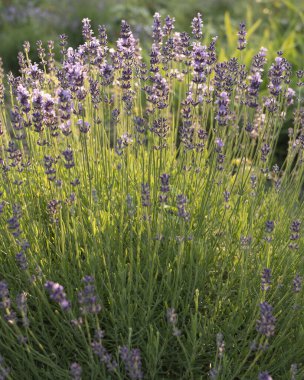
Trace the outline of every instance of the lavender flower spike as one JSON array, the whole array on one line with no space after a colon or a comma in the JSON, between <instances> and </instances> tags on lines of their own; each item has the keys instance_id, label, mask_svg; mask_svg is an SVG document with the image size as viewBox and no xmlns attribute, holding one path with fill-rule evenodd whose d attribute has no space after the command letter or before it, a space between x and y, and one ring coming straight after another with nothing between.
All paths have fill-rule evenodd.
<instances>
[{"instance_id":1,"label":"lavender flower spike","mask_svg":"<svg viewBox=\"0 0 304 380\"><path fill-rule=\"evenodd\" d=\"M197 16L193 18L191 25L192 29L192 33L197 40L198 40L201 38L203 33L202 34L203 23L202 18L200 13L197 13Z\"/></svg>"},{"instance_id":2,"label":"lavender flower spike","mask_svg":"<svg viewBox=\"0 0 304 380\"><path fill-rule=\"evenodd\" d=\"M228 96L227 92L224 91L220 93L219 97L216 101L216 104L218 104L218 112L216 117L215 118L220 126L224 126L227 125L229 117L229 110L228 105L230 101Z\"/></svg>"},{"instance_id":3,"label":"lavender flower spike","mask_svg":"<svg viewBox=\"0 0 304 380\"><path fill-rule=\"evenodd\" d=\"M245 49L247 43L246 38L247 33L246 30L246 26L244 22L243 22L239 24L241 25L240 26L238 34L238 49L241 50Z\"/></svg>"},{"instance_id":4,"label":"lavender flower spike","mask_svg":"<svg viewBox=\"0 0 304 380\"><path fill-rule=\"evenodd\" d=\"M160 14L156 12L153 17L152 36L153 40L156 45L159 45L162 41L163 36L163 32L161 24L161 18Z\"/></svg>"},{"instance_id":5,"label":"lavender flower spike","mask_svg":"<svg viewBox=\"0 0 304 380\"><path fill-rule=\"evenodd\" d=\"M83 291L78 292L78 300L82 314L98 314L101 310L101 305L99 304L94 283L94 278L91 276L86 276L81 280L83 281L85 285Z\"/></svg>"},{"instance_id":6,"label":"lavender flower spike","mask_svg":"<svg viewBox=\"0 0 304 380\"><path fill-rule=\"evenodd\" d=\"M169 183L170 175L165 173L163 173L160 177L161 182L160 189L161 193L159 197L160 204L161 203L167 202L168 198L168 197L167 193L170 191L170 187Z\"/></svg>"},{"instance_id":7,"label":"lavender flower spike","mask_svg":"<svg viewBox=\"0 0 304 380\"><path fill-rule=\"evenodd\" d=\"M112 356L108 351L103 345L102 340L104 337L104 332L101 330L97 330L95 333L94 340L91 344L92 350L97 356L99 358L100 362L101 363L105 364L106 367L109 372L114 372L119 364L112 358Z\"/></svg>"},{"instance_id":8,"label":"lavender flower spike","mask_svg":"<svg viewBox=\"0 0 304 380\"><path fill-rule=\"evenodd\" d=\"M266 302L264 302L260 304L260 319L257 321L256 328L258 332L267 337L270 337L274 335L275 331L275 325L276 319L273 315L272 312L273 309L271 305Z\"/></svg>"},{"instance_id":9,"label":"lavender flower spike","mask_svg":"<svg viewBox=\"0 0 304 380\"><path fill-rule=\"evenodd\" d=\"M143 207L147 207L151 205L150 196L150 188L148 183L144 183L140 186L142 187L141 193L142 205Z\"/></svg>"},{"instance_id":10,"label":"lavender flower spike","mask_svg":"<svg viewBox=\"0 0 304 380\"><path fill-rule=\"evenodd\" d=\"M177 195L177 200L178 216L188 222L190 219L190 214L186 209L185 207L188 202L188 201L187 197L182 194L178 194L180 195Z\"/></svg>"},{"instance_id":11,"label":"lavender flower spike","mask_svg":"<svg viewBox=\"0 0 304 380\"><path fill-rule=\"evenodd\" d=\"M81 380L82 369L80 365L76 362L73 362L70 366L70 371L71 379L76 380Z\"/></svg>"},{"instance_id":12,"label":"lavender flower spike","mask_svg":"<svg viewBox=\"0 0 304 380\"><path fill-rule=\"evenodd\" d=\"M264 268L262 272L261 281L261 287L262 291L268 291L270 289L271 281L271 270L267 268Z\"/></svg>"},{"instance_id":13,"label":"lavender flower spike","mask_svg":"<svg viewBox=\"0 0 304 380\"><path fill-rule=\"evenodd\" d=\"M125 346L119 348L121 358L125 365L127 372L131 380L139 380L143 379L143 375L140 350L136 348L134 349L129 350L129 348Z\"/></svg>"},{"instance_id":14,"label":"lavender flower spike","mask_svg":"<svg viewBox=\"0 0 304 380\"><path fill-rule=\"evenodd\" d=\"M273 380L273 379L267 371L259 373L258 380Z\"/></svg>"},{"instance_id":15,"label":"lavender flower spike","mask_svg":"<svg viewBox=\"0 0 304 380\"><path fill-rule=\"evenodd\" d=\"M49 294L51 299L58 303L60 305L61 309L65 311L69 309L70 309L70 303L67 299L66 297L66 293L64 291L64 287L59 284L51 281L47 281L45 284L45 288Z\"/></svg>"},{"instance_id":16,"label":"lavender flower spike","mask_svg":"<svg viewBox=\"0 0 304 380\"><path fill-rule=\"evenodd\" d=\"M298 273L293 280L293 291L296 293L300 292L302 288L302 285L303 279Z\"/></svg>"}]
</instances>

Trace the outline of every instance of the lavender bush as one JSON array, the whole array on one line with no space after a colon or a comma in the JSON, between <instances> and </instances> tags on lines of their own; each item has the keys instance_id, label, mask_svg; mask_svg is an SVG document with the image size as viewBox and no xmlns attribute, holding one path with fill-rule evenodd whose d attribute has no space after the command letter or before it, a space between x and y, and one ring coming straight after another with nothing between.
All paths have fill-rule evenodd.
<instances>
[{"instance_id":1,"label":"lavender bush","mask_svg":"<svg viewBox=\"0 0 304 380\"><path fill-rule=\"evenodd\" d=\"M192 35L176 31L173 17L162 18L157 12L153 21L151 50L144 54L128 23L122 20L120 35L114 48L108 45L106 29L101 25L94 34L88 18L83 20L82 34L84 43L76 49L70 48L66 35L60 35L61 58L54 57L54 43L37 43L39 63L31 62L31 46L27 42L19 56L20 76L7 75L7 87L0 86L1 175L0 218L1 227L0 308L0 377L11 379L303 379L303 256L304 110L301 95L304 71L292 72L292 66L280 50L273 62L267 62L267 49L263 47L254 55L249 66L244 64L243 55L249 44L245 22L240 23L234 55L226 62L217 60L218 38L205 38L203 16L197 13L191 24ZM284 162L279 165L275 162L277 145L284 120L292 115L293 120ZM1 71L1 84L6 79Z\"/></svg>"}]
</instances>

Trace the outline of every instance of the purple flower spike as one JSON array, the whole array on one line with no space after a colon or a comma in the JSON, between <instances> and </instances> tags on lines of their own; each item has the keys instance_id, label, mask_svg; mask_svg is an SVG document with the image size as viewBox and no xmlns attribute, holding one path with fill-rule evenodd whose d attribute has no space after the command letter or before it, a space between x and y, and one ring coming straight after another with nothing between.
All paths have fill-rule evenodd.
<instances>
[{"instance_id":1,"label":"purple flower spike","mask_svg":"<svg viewBox=\"0 0 304 380\"><path fill-rule=\"evenodd\" d=\"M180 195L177 195L177 200L178 216L186 221L189 221L190 219L190 213L186 211L186 207L185 207L188 202L188 201L187 197L182 194L178 194Z\"/></svg>"},{"instance_id":2,"label":"purple flower spike","mask_svg":"<svg viewBox=\"0 0 304 380\"><path fill-rule=\"evenodd\" d=\"M262 272L261 281L261 287L262 291L268 291L270 289L271 281L271 270L267 268L264 268Z\"/></svg>"},{"instance_id":3,"label":"purple flower spike","mask_svg":"<svg viewBox=\"0 0 304 380\"><path fill-rule=\"evenodd\" d=\"M264 372L259 373L258 380L273 380L269 373L266 371Z\"/></svg>"},{"instance_id":4,"label":"purple flower spike","mask_svg":"<svg viewBox=\"0 0 304 380\"><path fill-rule=\"evenodd\" d=\"M163 33L161 25L161 17L159 13L155 13L153 17L152 36L153 40L156 45L159 45L161 42L163 37Z\"/></svg>"},{"instance_id":5,"label":"purple flower spike","mask_svg":"<svg viewBox=\"0 0 304 380\"><path fill-rule=\"evenodd\" d=\"M143 375L140 350L136 348L131 350L126 346L120 347L121 348L119 349L121 358L125 365L127 372L131 380L139 380L143 379Z\"/></svg>"},{"instance_id":6,"label":"purple flower spike","mask_svg":"<svg viewBox=\"0 0 304 380\"><path fill-rule=\"evenodd\" d=\"M302 285L303 279L298 273L293 280L293 291L296 293L300 292L302 288Z\"/></svg>"},{"instance_id":7,"label":"purple flower spike","mask_svg":"<svg viewBox=\"0 0 304 380\"><path fill-rule=\"evenodd\" d=\"M148 183L144 183L141 185L142 189L141 192L142 206L145 207L149 207L151 205L150 196L150 188Z\"/></svg>"},{"instance_id":8,"label":"purple flower spike","mask_svg":"<svg viewBox=\"0 0 304 380\"><path fill-rule=\"evenodd\" d=\"M165 173L160 176L161 183L160 190L162 194L159 197L160 204L161 203L166 202L168 198L168 196L167 194L170 190L169 181L170 177L171 176Z\"/></svg>"},{"instance_id":9,"label":"purple flower spike","mask_svg":"<svg viewBox=\"0 0 304 380\"><path fill-rule=\"evenodd\" d=\"M101 306L98 301L98 298L96 294L96 289L94 283L94 278L91 276L86 275L82 280L83 281L85 285L83 291L78 292L78 300L82 314L98 314L101 310Z\"/></svg>"},{"instance_id":10,"label":"purple flower spike","mask_svg":"<svg viewBox=\"0 0 304 380\"><path fill-rule=\"evenodd\" d=\"M272 311L273 309L271 305L266 302L264 302L260 304L260 319L257 321L256 328L258 332L267 337L272 337L275 333L275 326L276 318L273 316Z\"/></svg>"},{"instance_id":11,"label":"purple flower spike","mask_svg":"<svg viewBox=\"0 0 304 380\"><path fill-rule=\"evenodd\" d=\"M112 356L104 346L102 342L102 340L104 337L104 332L101 330L97 330L95 334L95 339L91 344L92 350L97 357L99 358L100 362L101 363L105 364L106 367L109 372L114 372L119 364L112 358Z\"/></svg>"},{"instance_id":12,"label":"purple flower spike","mask_svg":"<svg viewBox=\"0 0 304 380\"><path fill-rule=\"evenodd\" d=\"M86 42L91 40L93 33L91 29L91 20L87 18L84 18L82 21L82 31L83 37Z\"/></svg>"},{"instance_id":13,"label":"purple flower spike","mask_svg":"<svg viewBox=\"0 0 304 380\"><path fill-rule=\"evenodd\" d=\"M70 303L67 299L66 297L66 293L64 291L64 287L59 284L51 281L47 281L45 284L45 288L49 294L50 298L54 301L60 305L61 309L65 311L70 309Z\"/></svg>"},{"instance_id":14,"label":"purple flower spike","mask_svg":"<svg viewBox=\"0 0 304 380\"><path fill-rule=\"evenodd\" d=\"M203 23L202 18L200 13L197 13L197 16L193 18L191 25L192 29L192 33L197 40L198 40L202 37L203 33L202 34Z\"/></svg>"},{"instance_id":15,"label":"purple flower spike","mask_svg":"<svg viewBox=\"0 0 304 380\"><path fill-rule=\"evenodd\" d=\"M227 125L229 117L229 110L228 105L230 101L228 96L227 92L223 91L224 92L220 93L219 97L216 101L216 104L218 104L218 112L216 117L215 118L220 126L224 126Z\"/></svg>"},{"instance_id":16,"label":"purple flower spike","mask_svg":"<svg viewBox=\"0 0 304 380\"><path fill-rule=\"evenodd\" d=\"M90 123L85 121L85 122L81 119L79 119L77 123L77 124L79 127L80 132L85 134L89 132L90 128Z\"/></svg>"},{"instance_id":17,"label":"purple flower spike","mask_svg":"<svg viewBox=\"0 0 304 380\"><path fill-rule=\"evenodd\" d=\"M224 146L224 141L223 143L222 139L218 138L215 139L215 144L216 144L218 149L223 148Z\"/></svg>"},{"instance_id":18,"label":"purple flower spike","mask_svg":"<svg viewBox=\"0 0 304 380\"><path fill-rule=\"evenodd\" d=\"M81 366L76 362L75 362L70 365L70 371L71 379L76 380L81 380L82 370Z\"/></svg>"},{"instance_id":19,"label":"purple flower spike","mask_svg":"<svg viewBox=\"0 0 304 380\"><path fill-rule=\"evenodd\" d=\"M246 30L246 26L244 22L243 22L239 25L238 40L238 49L241 50L245 49L247 43L246 38L247 33Z\"/></svg>"},{"instance_id":20,"label":"purple flower spike","mask_svg":"<svg viewBox=\"0 0 304 380\"><path fill-rule=\"evenodd\" d=\"M16 314L11 308L11 301L8 286L6 282L4 281L0 281L0 310L2 309L4 312L4 317L6 321L10 324L15 324L17 320L16 315Z\"/></svg>"},{"instance_id":21,"label":"purple flower spike","mask_svg":"<svg viewBox=\"0 0 304 380\"><path fill-rule=\"evenodd\" d=\"M164 33L168 36L170 35L174 28L174 26L175 18L170 18L172 17L168 16L165 19L165 24L163 28Z\"/></svg>"},{"instance_id":22,"label":"purple flower spike","mask_svg":"<svg viewBox=\"0 0 304 380\"><path fill-rule=\"evenodd\" d=\"M209 60L210 58L208 50L206 46L201 46L198 42L195 46L194 44L192 56L193 60L192 64L194 69L195 76L194 77L193 82L198 84L203 83L206 81L207 69L207 65L209 64Z\"/></svg>"},{"instance_id":23,"label":"purple flower spike","mask_svg":"<svg viewBox=\"0 0 304 380\"><path fill-rule=\"evenodd\" d=\"M73 150L69 147L67 149L62 152L63 157L64 155L65 162L64 166L68 169L70 169L75 166L74 158L73 154Z\"/></svg>"},{"instance_id":24,"label":"purple flower spike","mask_svg":"<svg viewBox=\"0 0 304 380\"><path fill-rule=\"evenodd\" d=\"M268 220L270 221L266 221L265 225L265 229L267 233L272 233L274 229L274 221Z\"/></svg>"}]
</instances>

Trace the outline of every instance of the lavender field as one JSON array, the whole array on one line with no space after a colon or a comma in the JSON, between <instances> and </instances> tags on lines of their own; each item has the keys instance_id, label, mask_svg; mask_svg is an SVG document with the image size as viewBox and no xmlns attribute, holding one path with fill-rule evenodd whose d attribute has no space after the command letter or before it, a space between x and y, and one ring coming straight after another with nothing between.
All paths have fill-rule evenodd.
<instances>
[{"instance_id":1,"label":"lavender field","mask_svg":"<svg viewBox=\"0 0 304 380\"><path fill-rule=\"evenodd\" d=\"M70 47L68 36L62 33L58 41L38 42L35 47L26 41L18 56L19 74L0 72L0 379L18 380L101 379L138 380L143 379L304 380L304 301L302 284L304 272L304 112L302 88L304 84L303 60L292 65L284 51L270 51L269 46L250 47L250 39L256 30L240 20L238 30L231 30L226 16L227 38L234 45L228 57L217 34L205 33L205 21L199 12L189 19L189 32L178 31L174 18L156 12L151 20L151 40L140 41L126 20L121 20L118 38L111 40L104 25L93 30L89 18L82 19L82 43L77 47ZM40 61L31 59L34 50Z\"/></svg>"}]
</instances>

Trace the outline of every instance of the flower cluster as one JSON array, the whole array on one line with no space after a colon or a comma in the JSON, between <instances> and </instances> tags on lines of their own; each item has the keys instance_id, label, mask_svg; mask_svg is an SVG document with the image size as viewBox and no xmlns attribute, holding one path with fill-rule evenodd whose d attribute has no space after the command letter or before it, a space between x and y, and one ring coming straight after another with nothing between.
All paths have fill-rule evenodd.
<instances>
[{"instance_id":1,"label":"flower cluster","mask_svg":"<svg viewBox=\"0 0 304 380\"><path fill-rule=\"evenodd\" d=\"M84 287L82 291L79 291L78 296L78 300L80 307L81 313L84 314L98 314L101 310L101 306L98 300L94 283L94 278L91 276L86 275L82 280L84 284Z\"/></svg>"},{"instance_id":2,"label":"flower cluster","mask_svg":"<svg viewBox=\"0 0 304 380\"><path fill-rule=\"evenodd\" d=\"M57 283L51 281L47 281L45 284L45 288L48 293L49 293L50 299L51 299L57 303L58 303L62 310L66 311L70 309L70 303L67 299L66 292L65 294L63 286Z\"/></svg>"},{"instance_id":3,"label":"flower cluster","mask_svg":"<svg viewBox=\"0 0 304 380\"><path fill-rule=\"evenodd\" d=\"M274 317L272 312L273 310L272 306L266 302L264 302L260 304L260 318L257 322L256 327L258 332L267 337L269 337L273 336L275 332L275 328L276 318Z\"/></svg>"},{"instance_id":4,"label":"flower cluster","mask_svg":"<svg viewBox=\"0 0 304 380\"><path fill-rule=\"evenodd\" d=\"M143 379L143 374L142 367L140 350L136 348L134 349L130 349L126 346L124 346L119 349L120 356L125 365L126 370L131 380L139 380Z\"/></svg>"},{"instance_id":5,"label":"flower cluster","mask_svg":"<svg viewBox=\"0 0 304 380\"><path fill-rule=\"evenodd\" d=\"M12 308L12 304L9 292L8 284L4 281L0 281L0 308L3 311L5 320L9 323L11 324L15 324L16 322L16 314L14 310Z\"/></svg>"},{"instance_id":6,"label":"flower cluster","mask_svg":"<svg viewBox=\"0 0 304 380\"><path fill-rule=\"evenodd\" d=\"M112 356L104 346L103 344L104 332L101 330L96 330L94 338L94 340L91 344L92 349L95 355L99 358L100 362L100 363L105 364L105 365L107 369L110 373L115 371L118 366L118 364L112 357Z\"/></svg>"},{"instance_id":7,"label":"flower cluster","mask_svg":"<svg viewBox=\"0 0 304 380\"><path fill-rule=\"evenodd\" d=\"M13 375L9 374L0 355L0 378L22 378L20 362L31 367L25 373L41 378L48 377L43 372L50 362L55 376L69 376L75 380L96 376L134 379L171 377L197 378L209 375L212 380L227 377L272 380L261 354L269 347L279 325L281 339L273 339L272 373L286 373L280 342L295 342L295 351L301 346L301 334L297 334L301 319L303 276L300 254L303 247L301 232L303 202L304 112L300 91L303 86L304 70L298 70L296 82L291 75L291 66L281 51L274 55L262 46L250 60L251 49L246 50L248 34L245 23L241 22L235 41L236 55L221 61L217 36L203 36L203 22L201 12L192 19L190 33L176 31L175 18L154 13L151 47L143 53L136 32L125 19L121 21L119 36L108 43L107 30L102 24L95 32L88 17L82 21L82 44L70 48L66 35L59 36L60 61L55 58L56 43L37 41L38 63L31 60L31 45L26 41L18 57L20 68L18 76L9 73L5 81L0 59L0 196L1 250L0 316L3 320L3 355L12 363ZM287 121L289 128L287 150L280 166L276 162L279 139ZM233 374L231 364L234 357L245 357L246 344L250 346L250 355L260 351L251 363L235 367L238 373ZM230 336L224 318L228 310L235 325ZM253 334L259 335L252 343L230 344ZM48 319L57 332L49 343ZM293 308L290 313L274 313L274 307L289 310L291 301ZM41 279L58 278L59 271L65 285ZM74 288L78 303L67 297ZM170 301L179 309L162 309ZM17 360L13 354L17 344L20 349ZM214 352L215 360L211 362L209 349ZM35 327L35 315L42 329ZM292 367L291 375L296 378L296 368ZM232 318L236 312L245 318ZM198 297L203 288L204 300ZM259 316L254 315L259 303ZM56 355L60 360L50 361Z\"/></svg>"}]
</instances>

